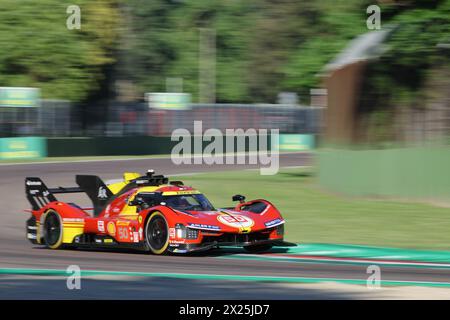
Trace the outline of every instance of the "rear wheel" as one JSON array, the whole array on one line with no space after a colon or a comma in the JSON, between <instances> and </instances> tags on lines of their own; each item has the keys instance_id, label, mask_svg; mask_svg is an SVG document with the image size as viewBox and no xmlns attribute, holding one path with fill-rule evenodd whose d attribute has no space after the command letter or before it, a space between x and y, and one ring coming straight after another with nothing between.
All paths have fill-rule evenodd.
<instances>
[{"instance_id":1,"label":"rear wheel","mask_svg":"<svg viewBox=\"0 0 450 320\"><path fill-rule=\"evenodd\" d=\"M146 241L149 248L152 253L160 255L166 253L169 244L169 240L168 225L166 220L162 213L158 212L153 212L149 218L146 225Z\"/></svg>"},{"instance_id":2,"label":"rear wheel","mask_svg":"<svg viewBox=\"0 0 450 320\"><path fill-rule=\"evenodd\" d=\"M257 253L269 251L272 247L272 245L268 244L258 244L260 245L255 245L245 246L244 249L248 252L253 253Z\"/></svg>"},{"instance_id":3,"label":"rear wheel","mask_svg":"<svg viewBox=\"0 0 450 320\"><path fill-rule=\"evenodd\" d=\"M46 214L44 222L43 230L43 234L44 242L46 246L52 249L56 249L61 247L62 243L63 235L63 227L62 220L60 216L57 212L53 210L49 210Z\"/></svg>"}]
</instances>

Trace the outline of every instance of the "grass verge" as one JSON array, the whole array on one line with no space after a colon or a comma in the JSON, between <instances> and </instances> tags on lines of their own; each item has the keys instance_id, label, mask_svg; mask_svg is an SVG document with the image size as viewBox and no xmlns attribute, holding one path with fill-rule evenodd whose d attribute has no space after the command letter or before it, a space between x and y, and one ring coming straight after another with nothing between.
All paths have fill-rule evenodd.
<instances>
[{"instance_id":1,"label":"grass verge","mask_svg":"<svg viewBox=\"0 0 450 320\"><path fill-rule=\"evenodd\" d=\"M430 205L413 203L353 198L346 198L328 193L320 189L317 185L313 169L285 169L273 176L261 176L258 171L244 171L211 173L182 177L176 177L204 192L216 207L230 206L232 194L244 194L248 199L265 198L274 203L281 212L286 220L286 240L302 243L329 243L354 244L408 248L450 250L450 209L435 207Z\"/></svg>"}]
</instances>

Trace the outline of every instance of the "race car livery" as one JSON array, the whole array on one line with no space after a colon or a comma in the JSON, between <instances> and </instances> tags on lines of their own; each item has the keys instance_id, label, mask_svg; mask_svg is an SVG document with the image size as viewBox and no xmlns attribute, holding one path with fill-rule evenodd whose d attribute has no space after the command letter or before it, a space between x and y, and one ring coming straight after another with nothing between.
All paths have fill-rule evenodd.
<instances>
[{"instance_id":1,"label":"race car livery","mask_svg":"<svg viewBox=\"0 0 450 320\"><path fill-rule=\"evenodd\" d=\"M76 175L77 187L66 187L48 188L40 178L28 176L25 180L26 196L31 205L31 216L27 221L27 238L34 244L44 245L52 249L68 247L106 247L131 248L148 251L154 254L175 253L184 253L206 250L223 246L240 246L251 252L267 251L273 246L291 246L296 245L284 241L284 220L278 210L269 201L261 199L246 201L244 196L238 195L233 196L233 201L239 201L235 207L216 209L200 191L184 185L182 181L169 181L164 175L155 175L153 170L149 170L146 175L135 173L124 173L122 180L106 184L99 177L91 175ZM93 207L83 208L73 203L58 201L55 194L84 193L92 200Z\"/></svg>"}]
</instances>

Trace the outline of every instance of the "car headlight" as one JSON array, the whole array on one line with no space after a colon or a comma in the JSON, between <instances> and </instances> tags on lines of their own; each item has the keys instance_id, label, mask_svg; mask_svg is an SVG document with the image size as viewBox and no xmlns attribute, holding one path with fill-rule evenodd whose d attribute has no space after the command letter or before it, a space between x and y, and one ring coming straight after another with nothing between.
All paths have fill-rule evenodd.
<instances>
[{"instance_id":1,"label":"car headlight","mask_svg":"<svg viewBox=\"0 0 450 320\"><path fill-rule=\"evenodd\" d=\"M186 227L182 224L176 224L175 227L176 234L176 238L181 239L185 239L186 237Z\"/></svg>"},{"instance_id":2,"label":"car headlight","mask_svg":"<svg viewBox=\"0 0 450 320\"><path fill-rule=\"evenodd\" d=\"M176 224L175 228L176 230L176 237L180 239L197 239L198 237L199 231L196 229L187 228L182 224Z\"/></svg>"}]
</instances>

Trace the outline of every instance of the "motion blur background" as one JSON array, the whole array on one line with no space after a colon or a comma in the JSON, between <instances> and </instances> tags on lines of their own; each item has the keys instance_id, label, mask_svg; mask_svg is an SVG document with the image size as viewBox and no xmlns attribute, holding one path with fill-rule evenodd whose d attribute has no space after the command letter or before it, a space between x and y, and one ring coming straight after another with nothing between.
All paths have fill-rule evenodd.
<instances>
[{"instance_id":1,"label":"motion blur background","mask_svg":"<svg viewBox=\"0 0 450 320\"><path fill-rule=\"evenodd\" d=\"M446 207L450 202L450 59L450 0L320 0L316 1L262 0L126 0L0 0L0 125L0 161L15 161L29 157L139 155L171 153L170 133L177 128L192 128L194 120L203 120L203 128L280 128L282 151L306 151L315 153L315 170L297 176L298 195L307 179L313 179L314 187L331 194L424 202ZM435 221L428 207L416 207L418 220L412 220L409 209L402 213L394 207L389 209L374 206L372 214L384 209L387 218L391 212L405 217L395 222L396 227L411 222L418 228L397 242L391 241L386 244L408 246L410 238L420 238L421 220L442 227L442 234L430 229L429 234L438 238L426 244L416 241L415 246L448 248L449 209L437 211ZM377 244L399 232L392 228L392 234L367 239L356 236L341 240ZM74 22L70 5L78 5L81 11L80 29L66 27ZM332 203L322 202L311 204L311 213L337 209ZM349 221L362 219L364 204L359 203ZM302 230L304 237L314 240L327 239L329 235L317 238L315 231ZM380 7L379 20L375 13L372 5ZM350 209L343 206L341 214L347 214Z\"/></svg>"}]
</instances>

